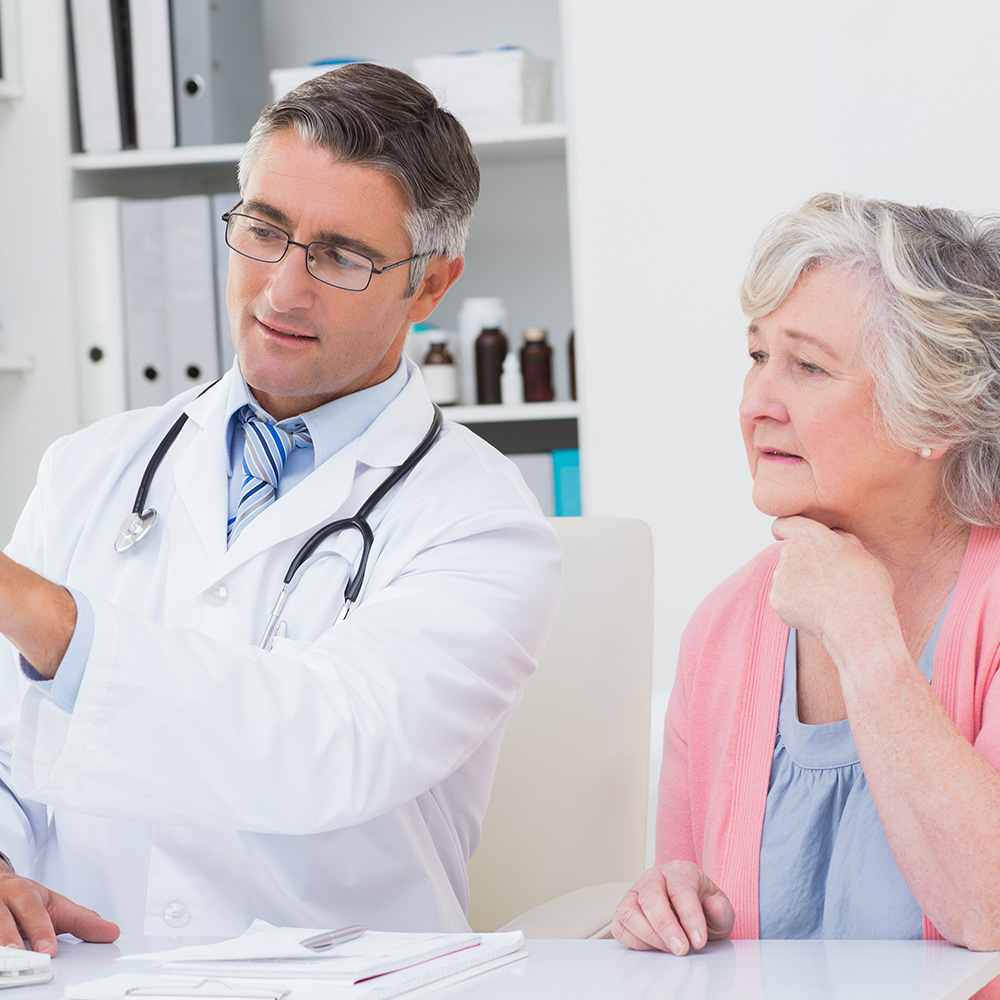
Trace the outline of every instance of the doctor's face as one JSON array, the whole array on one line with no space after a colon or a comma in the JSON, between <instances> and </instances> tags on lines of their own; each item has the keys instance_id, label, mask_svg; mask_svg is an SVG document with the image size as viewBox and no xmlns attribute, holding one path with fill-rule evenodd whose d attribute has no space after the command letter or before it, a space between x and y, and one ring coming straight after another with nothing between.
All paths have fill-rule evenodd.
<instances>
[{"instance_id":1,"label":"doctor's face","mask_svg":"<svg viewBox=\"0 0 1000 1000\"><path fill-rule=\"evenodd\" d=\"M432 257L417 293L407 298L408 264L372 277L365 291L343 290L321 282L306 270L305 248L291 245L278 263L259 262L230 250L227 304L235 349L243 376L263 407L279 419L305 412L338 397L372 386L389 377L397 366L409 324L426 318L461 270L461 262ZM328 241L370 257L377 269L411 256L410 241L402 226L407 200L397 182L385 172L361 165L336 161L326 149L306 142L289 128L268 138L251 169L237 211L273 223L297 242Z\"/></svg>"}]
</instances>

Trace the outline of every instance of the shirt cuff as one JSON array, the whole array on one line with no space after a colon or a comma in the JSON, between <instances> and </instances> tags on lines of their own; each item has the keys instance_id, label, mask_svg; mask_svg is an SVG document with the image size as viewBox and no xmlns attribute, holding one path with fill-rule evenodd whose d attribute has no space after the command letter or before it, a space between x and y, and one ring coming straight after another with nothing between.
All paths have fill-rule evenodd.
<instances>
[{"instance_id":1,"label":"shirt cuff","mask_svg":"<svg viewBox=\"0 0 1000 1000\"><path fill-rule=\"evenodd\" d=\"M55 705L66 712L72 713L92 647L94 632L94 610L86 596L72 588L67 588L76 603L76 625L65 654L59 665L54 680L44 679L22 655L20 659L22 670L26 677L48 693Z\"/></svg>"}]
</instances>

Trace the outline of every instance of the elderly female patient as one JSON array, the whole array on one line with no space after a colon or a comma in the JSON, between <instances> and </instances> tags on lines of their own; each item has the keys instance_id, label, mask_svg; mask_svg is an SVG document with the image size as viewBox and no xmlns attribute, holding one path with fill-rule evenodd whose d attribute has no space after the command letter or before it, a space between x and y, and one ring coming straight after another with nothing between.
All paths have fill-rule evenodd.
<instances>
[{"instance_id":1,"label":"elderly female patient","mask_svg":"<svg viewBox=\"0 0 1000 1000\"><path fill-rule=\"evenodd\" d=\"M657 866L643 874L617 909L613 933L629 946L683 953L718 937L943 938L973 949L1000 949L1000 682L994 684L1000 636L1000 220L850 197L822 195L775 221L760 239L742 288L750 363L739 413L757 508L775 518L771 532L779 540L710 594L687 627L666 720L657 830Z\"/></svg>"}]
</instances>

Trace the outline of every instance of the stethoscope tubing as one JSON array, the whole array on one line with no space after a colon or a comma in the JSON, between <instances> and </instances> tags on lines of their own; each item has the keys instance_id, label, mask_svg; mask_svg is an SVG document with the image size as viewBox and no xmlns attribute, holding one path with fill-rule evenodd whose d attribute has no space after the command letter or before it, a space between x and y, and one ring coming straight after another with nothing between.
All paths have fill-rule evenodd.
<instances>
[{"instance_id":1,"label":"stethoscope tubing","mask_svg":"<svg viewBox=\"0 0 1000 1000\"><path fill-rule=\"evenodd\" d=\"M374 536L368 517L385 496L420 462L434 444L443 426L443 413L437 404L432 404L434 410L431 423L423 438L399 466L395 468L367 498L352 517L339 519L322 526L308 538L289 563L279 594L260 643L260 648L269 650L280 625L280 615L297 573L325 539L339 532L351 529L359 531L362 541L362 549L357 569L350 577L345 588L344 603L334 625L342 621L359 596L365 577ZM126 518L115 544L116 551L126 552L143 538L156 520L156 511L146 506L154 477L169 450L187 422L188 414L182 413L168 430L154 451L142 475L131 514ZM213 381L199 396L217 383Z\"/></svg>"}]
</instances>

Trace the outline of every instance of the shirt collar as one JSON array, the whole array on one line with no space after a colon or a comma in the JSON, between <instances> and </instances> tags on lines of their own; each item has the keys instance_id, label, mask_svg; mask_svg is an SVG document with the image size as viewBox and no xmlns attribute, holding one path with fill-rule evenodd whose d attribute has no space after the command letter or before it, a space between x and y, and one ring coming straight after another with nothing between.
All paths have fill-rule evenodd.
<instances>
[{"instance_id":1,"label":"shirt collar","mask_svg":"<svg viewBox=\"0 0 1000 1000\"><path fill-rule=\"evenodd\" d=\"M314 469L362 434L407 384L408 375L403 358L389 378L378 384L333 400L301 415L313 440ZM259 412L266 413L253 397L240 371L238 359L233 364L234 377L230 381L226 409L226 425L225 446L228 475L233 475L233 441L239 413L245 405L249 405Z\"/></svg>"}]
</instances>

